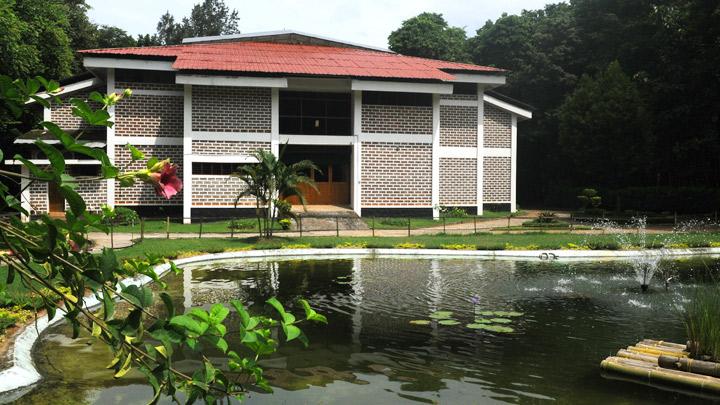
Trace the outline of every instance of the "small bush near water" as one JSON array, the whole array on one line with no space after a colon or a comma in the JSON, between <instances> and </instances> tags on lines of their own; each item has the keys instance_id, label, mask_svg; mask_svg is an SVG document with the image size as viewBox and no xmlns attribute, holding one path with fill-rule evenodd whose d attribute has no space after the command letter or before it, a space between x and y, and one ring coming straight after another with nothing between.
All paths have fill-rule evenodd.
<instances>
[{"instance_id":1,"label":"small bush near water","mask_svg":"<svg viewBox=\"0 0 720 405\"><path fill-rule=\"evenodd\" d=\"M689 344L689 350L692 357L698 359L709 358L716 361L720 360L720 287L716 285L712 287L698 287L692 300L685 308L685 322Z\"/></svg>"}]
</instances>

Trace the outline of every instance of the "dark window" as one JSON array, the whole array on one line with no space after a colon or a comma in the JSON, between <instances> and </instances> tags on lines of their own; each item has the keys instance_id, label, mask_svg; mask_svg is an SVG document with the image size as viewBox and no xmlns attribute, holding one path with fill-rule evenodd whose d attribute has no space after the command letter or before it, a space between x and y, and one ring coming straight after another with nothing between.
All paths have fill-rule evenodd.
<instances>
[{"instance_id":1,"label":"dark window","mask_svg":"<svg viewBox=\"0 0 720 405\"><path fill-rule=\"evenodd\" d=\"M329 166L326 164L316 164L316 165L319 169L314 171L314 180L317 182L328 182L329 180Z\"/></svg>"},{"instance_id":2,"label":"dark window","mask_svg":"<svg viewBox=\"0 0 720 405\"><path fill-rule=\"evenodd\" d=\"M342 135L351 135L352 130L351 123L351 106L350 95L346 93L324 93L281 91L279 101L279 129L282 134Z\"/></svg>"},{"instance_id":3,"label":"dark window","mask_svg":"<svg viewBox=\"0 0 720 405\"><path fill-rule=\"evenodd\" d=\"M478 89L476 83L454 83L453 86L453 94L476 95Z\"/></svg>"},{"instance_id":4,"label":"dark window","mask_svg":"<svg viewBox=\"0 0 720 405\"><path fill-rule=\"evenodd\" d=\"M170 84L175 84L175 73L173 72L160 71L142 70L118 69L116 71L116 81L125 82L157 83Z\"/></svg>"},{"instance_id":5,"label":"dark window","mask_svg":"<svg viewBox=\"0 0 720 405\"><path fill-rule=\"evenodd\" d=\"M363 91L362 96L362 104L381 105L391 105L414 106L432 106L432 94L420 93L388 92L368 91Z\"/></svg>"},{"instance_id":6,"label":"dark window","mask_svg":"<svg viewBox=\"0 0 720 405\"><path fill-rule=\"evenodd\" d=\"M69 175L76 177L89 177L100 176L101 172L100 165L68 165L67 171Z\"/></svg>"},{"instance_id":7,"label":"dark window","mask_svg":"<svg viewBox=\"0 0 720 405\"><path fill-rule=\"evenodd\" d=\"M238 163L224 163L202 162L193 162L192 170L193 174L204 175L229 175L237 171L242 164Z\"/></svg>"},{"instance_id":8,"label":"dark window","mask_svg":"<svg viewBox=\"0 0 720 405\"><path fill-rule=\"evenodd\" d=\"M347 166L346 166L339 164L335 164L337 165L333 165L332 177L332 181L335 182L344 182L348 181L348 173Z\"/></svg>"}]
</instances>

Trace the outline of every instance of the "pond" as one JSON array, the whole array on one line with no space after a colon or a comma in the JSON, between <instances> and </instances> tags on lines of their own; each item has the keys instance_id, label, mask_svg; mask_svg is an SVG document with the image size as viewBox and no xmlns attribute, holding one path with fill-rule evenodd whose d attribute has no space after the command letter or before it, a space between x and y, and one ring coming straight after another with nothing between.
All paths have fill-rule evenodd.
<instances>
[{"instance_id":1,"label":"pond","mask_svg":"<svg viewBox=\"0 0 720 405\"><path fill-rule=\"evenodd\" d=\"M692 294L695 285L709 283L720 266L718 260L700 259L666 262L660 265L674 268L677 275L666 291L663 278L656 275L647 294L641 292L631 265L622 262L566 263L424 258L365 258L346 259L208 262L185 267L184 274L165 277L178 310L237 299L253 304L254 311L263 311L263 301L274 295L286 304L302 296L329 319L329 325L305 326L311 345L305 350L300 344L284 344L276 355L262 362L275 394L253 393L245 403L466 403L628 403L639 404L700 403L708 400L633 383L603 378L598 364L603 358L646 337L684 343L685 337L680 308ZM62 324L49 329L35 347L35 363L45 379L17 402L25 404L67 403L144 404L153 395L140 374L133 371L118 381L104 367L112 358L108 349L86 337L71 341L69 328ZM483 311L506 311L505 315L486 315L510 319L501 325L513 330L507 333L465 327ZM410 324L415 320L427 320L438 311L451 311L457 325L441 325L436 319L428 325ZM186 370L198 366L196 359L178 355L175 365ZM470 302L476 295L479 303Z\"/></svg>"}]
</instances>

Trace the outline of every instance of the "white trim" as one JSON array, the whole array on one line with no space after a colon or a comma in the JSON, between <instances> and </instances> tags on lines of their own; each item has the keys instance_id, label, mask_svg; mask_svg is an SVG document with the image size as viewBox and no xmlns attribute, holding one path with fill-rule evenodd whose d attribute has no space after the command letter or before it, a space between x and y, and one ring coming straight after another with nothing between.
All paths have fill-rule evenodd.
<instances>
[{"instance_id":1,"label":"white trim","mask_svg":"<svg viewBox=\"0 0 720 405\"><path fill-rule=\"evenodd\" d=\"M260 32L239 34L235 34L212 36L203 36L199 37L183 38L182 42L183 44L203 42L230 41L240 39L248 39L257 38L286 35L296 35L319 39L325 41L348 45L355 47L368 49L390 53L395 53L385 48L360 44L358 43L341 40L319 35L307 33L290 29L292 30L280 30Z\"/></svg>"},{"instance_id":2,"label":"white trim","mask_svg":"<svg viewBox=\"0 0 720 405\"><path fill-rule=\"evenodd\" d=\"M493 85L491 86L494 87L506 84L506 78L504 74L470 73L451 73L454 77L453 82L473 83Z\"/></svg>"},{"instance_id":3,"label":"white trim","mask_svg":"<svg viewBox=\"0 0 720 405\"><path fill-rule=\"evenodd\" d=\"M90 159L66 159L65 161L66 165L99 165L101 161ZM38 165L51 165L50 161L47 159L27 159L32 163ZM9 159L4 161L4 165L21 165L25 164L18 160Z\"/></svg>"},{"instance_id":4,"label":"white trim","mask_svg":"<svg viewBox=\"0 0 720 405\"><path fill-rule=\"evenodd\" d=\"M280 156L280 151L279 146L280 142L279 131L279 88L272 88L271 91L271 153L278 157Z\"/></svg>"},{"instance_id":5,"label":"white trim","mask_svg":"<svg viewBox=\"0 0 720 405\"><path fill-rule=\"evenodd\" d=\"M323 78L303 77L288 77L288 87L284 90L291 91L336 92L347 93L351 91L351 79L345 79Z\"/></svg>"},{"instance_id":6,"label":"white trim","mask_svg":"<svg viewBox=\"0 0 720 405\"><path fill-rule=\"evenodd\" d=\"M162 90L156 90L140 89L132 90L132 95L143 95L166 96L171 96L184 97L184 91Z\"/></svg>"},{"instance_id":7,"label":"white trim","mask_svg":"<svg viewBox=\"0 0 720 405\"><path fill-rule=\"evenodd\" d=\"M215 205L201 204L193 204L191 208L236 208L234 204L219 204ZM255 205L244 205L238 204L237 208L239 209L246 208L255 209Z\"/></svg>"},{"instance_id":8,"label":"white trim","mask_svg":"<svg viewBox=\"0 0 720 405\"><path fill-rule=\"evenodd\" d=\"M441 99L440 101L440 105L443 106L458 106L477 107L478 105L479 104L477 100L468 100L448 99Z\"/></svg>"},{"instance_id":9,"label":"white trim","mask_svg":"<svg viewBox=\"0 0 720 405\"><path fill-rule=\"evenodd\" d=\"M181 84L203 85L214 86L256 87L260 87L283 88L287 87L287 78L259 77L235 76L221 76L199 75L176 74L176 83Z\"/></svg>"},{"instance_id":10,"label":"white trim","mask_svg":"<svg viewBox=\"0 0 720 405\"><path fill-rule=\"evenodd\" d=\"M183 181L184 185L183 204L183 223L191 223L192 193L192 143L193 139L192 126L192 85L185 83L183 91L183 136L182 140L183 148Z\"/></svg>"},{"instance_id":11,"label":"white trim","mask_svg":"<svg viewBox=\"0 0 720 405\"><path fill-rule=\"evenodd\" d=\"M483 101L489 103L499 108L509 112L515 114L524 119L532 119L532 112L521 108L488 95L483 95Z\"/></svg>"},{"instance_id":12,"label":"white trim","mask_svg":"<svg viewBox=\"0 0 720 405\"><path fill-rule=\"evenodd\" d=\"M512 156L512 152L511 148L483 148L483 155L486 157L510 157Z\"/></svg>"},{"instance_id":13,"label":"white trim","mask_svg":"<svg viewBox=\"0 0 720 405\"><path fill-rule=\"evenodd\" d=\"M502 200L498 201L492 200L487 200L483 202L486 204L510 204L511 202L507 200Z\"/></svg>"},{"instance_id":14,"label":"white trim","mask_svg":"<svg viewBox=\"0 0 720 405\"><path fill-rule=\"evenodd\" d=\"M267 142L272 142L272 133L258 133L236 132L220 132L198 131L191 131L190 134L192 140L217 141L237 141L239 142L244 141Z\"/></svg>"},{"instance_id":15,"label":"white trim","mask_svg":"<svg viewBox=\"0 0 720 405\"><path fill-rule=\"evenodd\" d=\"M105 142L98 142L94 141L82 143L81 139L78 143L88 147L95 148L103 148L106 146ZM38 139L16 139L12 144L34 144ZM56 139L48 139L43 141L44 143L49 144L60 144L60 141Z\"/></svg>"},{"instance_id":16,"label":"white trim","mask_svg":"<svg viewBox=\"0 0 720 405\"><path fill-rule=\"evenodd\" d=\"M46 121L51 121L52 119L52 113L51 108L43 107L43 120Z\"/></svg>"},{"instance_id":17,"label":"white trim","mask_svg":"<svg viewBox=\"0 0 720 405\"><path fill-rule=\"evenodd\" d=\"M343 136L321 135L297 135L279 134L279 142L283 144L287 143L293 145L352 145L354 141L354 136Z\"/></svg>"},{"instance_id":18,"label":"white trim","mask_svg":"<svg viewBox=\"0 0 720 405\"><path fill-rule=\"evenodd\" d=\"M363 205L362 208L370 209L381 208L404 208L408 209L415 208L435 208L431 205Z\"/></svg>"},{"instance_id":19,"label":"white trim","mask_svg":"<svg viewBox=\"0 0 720 405\"><path fill-rule=\"evenodd\" d=\"M353 148L352 157L353 161L352 170L352 207L357 216L361 216L362 186L361 182L362 174L362 144L360 135L362 130L362 91L352 91L353 115Z\"/></svg>"},{"instance_id":20,"label":"white trim","mask_svg":"<svg viewBox=\"0 0 720 405\"><path fill-rule=\"evenodd\" d=\"M477 148L473 147L439 147L439 158L462 158L477 159Z\"/></svg>"},{"instance_id":21,"label":"white trim","mask_svg":"<svg viewBox=\"0 0 720 405\"><path fill-rule=\"evenodd\" d=\"M114 143L117 145L126 145L128 142L132 145L183 145L183 138L179 137L168 137L146 136L114 136Z\"/></svg>"},{"instance_id":22,"label":"white trim","mask_svg":"<svg viewBox=\"0 0 720 405\"><path fill-rule=\"evenodd\" d=\"M196 162L215 163L257 163L258 161L255 157L248 155L186 155L186 160L190 163ZM193 176L202 176L198 174L197 175L193 174Z\"/></svg>"},{"instance_id":23,"label":"white trim","mask_svg":"<svg viewBox=\"0 0 720 405\"><path fill-rule=\"evenodd\" d=\"M112 57L85 56L83 59L83 65L87 68L109 68L128 69L147 70L170 71L176 71L172 66L174 62L170 61L145 60L141 59L131 59Z\"/></svg>"},{"instance_id":24,"label":"white trim","mask_svg":"<svg viewBox=\"0 0 720 405\"><path fill-rule=\"evenodd\" d=\"M431 204L433 208L433 218L439 218L440 186L440 110L440 94L433 94L432 99L432 126L433 130L432 139L431 176Z\"/></svg>"},{"instance_id":25,"label":"white trim","mask_svg":"<svg viewBox=\"0 0 720 405\"><path fill-rule=\"evenodd\" d=\"M445 83L428 83L406 82L380 81L362 80L352 80L351 85L351 90L374 91L399 92L427 93L440 94L453 94L453 85Z\"/></svg>"},{"instance_id":26,"label":"white trim","mask_svg":"<svg viewBox=\"0 0 720 405\"><path fill-rule=\"evenodd\" d=\"M29 170L24 164L21 168L21 175L23 176L20 180L21 193L20 195L21 207L29 213L32 209L30 191L29 187L30 181L27 177L31 176L30 175ZM29 215L21 214L21 221L25 222L29 221Z\"/></svg>"},{"instance_id":27,"label":"white trim","mask_svg":"<svg viewBox=\"0 0 720 405\"><path fill-rule=\"evenodd\" d=\"M361 142L378 142L401 143L433 143L433 134L396 134L374 133L361 133L359 136Z\"/></svg>"},{"instance_id":28,"label":"white trim","mask_svg":"<svg viewBox=\"0 0 720 405\"><path fill-rule=\"evenodd\" d=\"M511 195L510 202L511 206L510 208L511 212L517 212L517 201L516 197L517 181L517 115L513 114L511 120L511 157Z\"/></svg>"},{"instance_id":29,"label":"white trim","mask_svg":"<svg viewBox=\"0 0 720 405\"><path fill-rule=\"evenodd\" d=\"M53 96L58 96L88 88L100 85L103 81L97 78L88 79L66 85L60 87L58 92L51 95ZM35 94L35 96L46 99L52 96L45 92ZM35 100L31 99L24 104L30 104L35 102ZM44 121L50 121L49 117L44 116Z\"/></svg>"},{"instance_id":30,"label":"white trim","mask_svg":"<svg viewBox=\"0 0 720 405\"><path fill-rule=\"evenodd\" d=\"M484 156L484 103L478 103L477 120L476 162L477 176L476 191L477 211L477 215L483 215L483 198ZM484 89L478 85L478 91L477 96L478 100L484 100Z\"/></svg>"},{"instance_id":31,"label":"white trim","mask_svg":"<svg viewBox=\"0 0 720 405\"><path fill-rule=\"evenodd\" d=\"M106 153L111 163L115 163L115 125L107 128L106 133ZM106 204L110 207L114 207L115 203L115 188L116 184L115 179L107 179L106 194ZM108 94L115 92L115 69L110 67L107 71L106 81L107 91ZM110 106L107 110L110 116L109 120L115 122L115 106Z\"/></svg>"}]
</instances>

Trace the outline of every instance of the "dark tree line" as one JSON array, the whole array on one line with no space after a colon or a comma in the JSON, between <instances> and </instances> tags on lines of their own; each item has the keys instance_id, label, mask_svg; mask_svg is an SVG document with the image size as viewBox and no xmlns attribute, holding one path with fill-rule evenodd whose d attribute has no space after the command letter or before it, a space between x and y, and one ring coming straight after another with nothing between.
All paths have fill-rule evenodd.
<instances>
[{"instance_id":1,"label":"dark tree line","mask_svg":"<svg viewBox=\"0 0 720 405\"><path fill-rule=\"evenodd\" d=\"M624 195L624 207L631 208L650 196L666 196L677 190L680 199L692 193L717 208L720 179L720 14L720 2L699 0L574 0L569 3L548 5L544 9L524 11L519 15L504 15L478 29L473 37L461 41L447 39L459 28L448 26L441 16L425 13L405 22L389 38L391 48L402 53L440 57L459 55L454 60L470 60L476 63L509 69L508 84L499 91L535 106L534 119L520 124L518 190L520 201L533 205L565 205L574 203L576 190L583 187L596 187L609 194ZM433 51L416 52L414 48L426 44L441 44ZM405 34L411 32L420 38L414 40ZM615 198L605 200L614 205Z\"/></svg>"}]
</instances>

